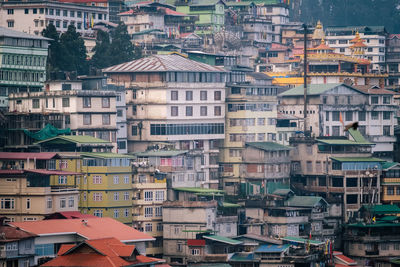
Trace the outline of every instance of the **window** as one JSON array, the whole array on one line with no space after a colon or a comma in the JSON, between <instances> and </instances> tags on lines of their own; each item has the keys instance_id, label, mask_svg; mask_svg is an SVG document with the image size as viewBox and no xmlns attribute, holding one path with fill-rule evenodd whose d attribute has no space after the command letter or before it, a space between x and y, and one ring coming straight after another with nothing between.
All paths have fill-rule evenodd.
<instances>
[{"instance_id":1,"label":"window","mask_svg":"<svg viewBox=\"0 0 400 267\"><path fill-rule=\"evenodd\" d=\"M332 121L339 121L340 119L340 112L336 111L333 111L332 114Z\"/></svg>"},{"instance_id":2,"label":"window","mask_svg":"<svg viewBox=\"0 0 400 267\"><path fill-rule=\"evenodd\" d=\"M114 199L113 197L114 201L119 201L119 192L114 192Z\"/></svg>"},{"instance_id":3,"label":"window","mask_svg":"<svg viewBox=\"0 0 400 267\"><path fill-rule=\"evenodd\" d=\"M336 96L335 95L334 100L335 105L336 105L340 104L338 103L339 101L339 97L337 96Z\"/></svg>"},{"instance_id":4,"label":"window","mask_svg":"<svg viewBox=\"0 0 400 267\"><path fill-rule=\"evenodd\" d=\"M153 192L151 191L145 191L144 193L145 197L145 201L153 201Z\"/></svg>"},{"instance_id":5,"label":"window","mask_svg":"<svg viewBox=\"0 0 400 267\"><path fill-rule=\"evenodd\" d=\"M389 111L383 111L383 120L390 120L391 118L391 112Z\"/></svg>"},{"instance_id":6,"label":"window","mask_svg":"<svg viewBox=\"0 0 400 267\"><path fill-rule=\"evenodd\" d=\"M3 209L14 209L15 207L15 199L13 198L1 198L0 201L0 208Z\"/></svg>"},{"instance_id":7,"label":"window","mask_svg":"<svg viewBox=\"0 0 400 267\"><path fill-rule=\"evenodd\" d=\"M190 250L191 254L192 255L200 255L200 249L192 249Z\"/></svg>"},{"instance_id":8,"label":"window","mask_svg":"<svg viewBox=\"0 0 400 267\"><path fill-rule=\"evenodd\" d=\"M75 11L70 11L70 17L75 17Z\"/></svg>"},{"instance_id":9,"label":"window","mask_svg":"<svg viewBox=\"0 0 400 267\"><path fill-rule=\"evenodd\" d=\"M361 127L360 125L358 129L359 131L362 135L366 135L366 126L365 125L361 125Z\"/></svg>"},{"instance_id":10,"label":"window","mask_svg":"<svg viewBox=\"0 0 400 267\"><path fill-rule=\"evenodd\" d=\"M177 252L182 252L183 250L183 244L178 243L177 246ZM177 229L176 227L175 229Z\"/></svg>"},{"instance_id":11,"label":"window","mask_svg":"<svg viewBox=\"0 0 400 267\"><path fill-rule=\"evenodd\" d=\"M135 125L134 124L131 128L132 136L137 136L138 132L138 127Z\"/></svg>"},{"instance_id":12,"label":"window","mask_svg":"<svg viewBox=\"0 0 400 267\"><path fill-rule=\"evenodd\" d=\"M110 125L110 114L103 114L102 117L102 124L105 125Z\"/></svg>"},{"instance_id":13,"label":"window","mask_svg":"<svg viewBox=\"0 0 400 267\"><path fill-rule=\"evenodd\" d=\"M192 101L193 99L193 91L186 91L186 101Z\"/></svg>"},{"instance_id":14,"label":"window","mask_svg":"<svg viewBox=\"0 0 400 267\"><path fill-rule=\"evenodd\" d=\"M146 223L145 226L145 232L152 232L153 231L152 224L153 223Z\"/></svg>"},{"instance_id":15,"label":"window","mask_svg":"<svg viewBox=\"0 0 400 267\"><path fill-rule=\"evenodd\" d=\"M124 209L124 217L129 217L129 209Z\"/></svg>"},{"instance_id":16,"label":"window","mask_svg":"<svg viewBox=\"0 0 400 267\"><path fill-rule=\"evenodd\" d=\"M346 111L345 114L345 120L348 121L353 121L353 112L351 111Z\"/></svg>"},{"instance_id":17,"label":"window","mask_svg":"<svg viewBox=\"0 0 400 267\"><path fill-rule=\"evenodd\" d=\"M378 120L379 118L379 112L377 111L372 111L371 114L371 120Z\"/></svg>"},{"instance_id":18,"label":"window","mask_svg":"<svg viewBox=\"0 0 400 267\"><path fill-rule=\"evenodd\" d=\"M132 115L137 115L137 105L132 105Z\"/></svg>"},{"instance_id":19,"label":"window","mask_svg":"<svg viewBox=\"0 0 400 267\"><path fill-rule=\"evenodd\" d=\"M68 21L63 21L63 28L67 28L68 24Z\"/></svg>"},{"instance_id":20,"label":"window","mask_svg":"<svg viewBox=\"0 0 400 267\"><path fill-rule=\"evenodd\" d=\"M265 141L265 133L258 133L257 137L257 141Z\"/></svg>"},{"instance_id":21,"label":"window","mask_svg":"<svg viewBox=\"0 0 400 267\"><path fill-rule=\"evenodd\" d=\"M124 184L128 184L130 181L130 176L126 175L125 177L124 175Z\"/></svg>"},{"instance_id":22,"label":"window","mask_svg":"<svg viewBox=\"0 0 400 267\"><path fill-rule=\"evenodd\" d=\"M114 176L113 179L113 183L115 184L119 184L119 176Z\"/></svg>"},{"instance_id":23,"label":"window","mask_svg":"<svg viewBox=\"0 0 400 267\"><path fill-rule=\"evenodd\" d=\"M31 207L31 199L29 198L27 199L26 200L26 208L28 211Z\"/></svg>"},{"instance_id":24,"label":"window","mask_svg":"<svg viewBox=\"0 0 400 267\"><path fill-rule=\"evenodd\" d=\"M219 106L215 106L214 109L214 116L221 116L221 107Z\"/></svg>"},{"instance_id":25,"label":"window","mask_svg":"<svg viewBox=\"0 0 400 267\"><path fill-rule=\"evenodd\" d=\"M177 101L178 99L178 91L171 91L171 100L173 101Z\"/></svg>"},{"instance_id":26,"label":"window","mask_svg":"<svg viewBox=\"0 0 400 267\"><path fill-rule=\"evenodd\" d=\"M77 17L80 18L82 17L82 12L81 11L77 11Z\"/></svg>"},{"instance_id":27,"label":"window","mask_svg":"<svg viewBox=\"0 0 400 267\"><path fill-rule=\"evenodd\" d=\"M60 208L65 208L66 206L66 198L60 198Z\"/></svg>"},{"instance_id":28,"label":"window","mask_svg":"<svg viewBox=\"0 0 400 267\"><path fill-rule=\"evenodd\" d=\"M379 97L377 96L372 96L371 99L371 104L379 104Z\"/></svg>"},{"instance_id":29,"label":"window","mask_svg":"<svg viewBox=\"0 0 400 267\"><path fill-rule=\"evenodd\" d=\"M186 106L186 116L193 116L193 107L191 106Z\"/></svg>"},{"instance_id":30,"label":"window","mask_svg":"<svg viewBox=\"0 0 400 267\"><path fill-rule=\"evenodd\" d=\"M340 136L340 126L332 126L332 136Z\"/></svg>"},{"instance_id":31,"label":"window","mask_svg":"<svg viewBox=\"0 0 400 267\"><path fill-rule=\"evenodd\" d=\"M67 17L68 15L68 11L67 10L63 10L63 16Z\"/></svg>"},{"instance_id":32,"label":"window","mask_svg":"<svg viewBox=\"0 0 400 267\"><path fill-rule=\"evenodd\" d=\"M102 201L102 193L100 192L97 192L93 193L93 201Z\"/></svg>"},{"instance_id":33,"label":"window","mask_svg":"<svg viewBox=\"0 0 400 267\"><path fill-rule=\"evenodd\" d=\"M153 208L151 207L145 207L145 217L153 217Z\"/></svg>"},{"instance_id":34,"label":"window","mask_svg":"<svg viewBox=\"0 0 400 267\"><path fill-rule=\"evenodd\" d=\"M119 218L119 210L118 209L114 209L114 218Z\"/></svg>"},{"instance_id":35,"label":"window","mask_svg":"<svg viewBox=\"0 0 400 267\"><path fill-rule=\"evenodd\" d=\"M29 9L25 9L24 12L25 14L29 14Z\"/></svg>"},{"instance_id":36,"label":"window","mask_svg":"<svg viewBox=\"0 0 400 267\"><path fill-rule=\"evenodd\" d=\"M344 53L345 52L345 48L340 48L340 53Z\"/></svg>"},{"instance_id":37,"label":"window","mask_svg":"<svg viewBox=\"0 0 400 267\"><path fill-rule=\"evenodd\" d=\"M214 100L221 100L221 91L214 91Z\"/></svg>"},{"instance_id":38,"label":"window","mask_svg":"<svg viewBox=\"0 0 400 267\"><path fill-rule=\"evenodd\" d=\"M91 114L83 114L83 124L86 125L91 125Z\"/></svg>"},{"instance_id":39,"label":"window","mask_svg":"<svg viewBox=\"0 0 400 267\"><path fill-rule=\"evenodd\" d=\"M364 111L359 111L358 114L358 120L361 121L365 121L366 119L366 112Z\"/></svg>"},{"instance_id":40,"label":"window","mask_svg":"<svg viewBox=\"0 0 400 267\"><path fill-rule=\"evenodd\" d=\"M339 44L347 44L347 40L339 40Z\"/></svg>"},{"instance_id":41,"label":"window","mask_svg":"<svg viewBox=\"0 0 400 267\"><path fill-rule=\"evenodd\" d=\"M122 117L123 115L123 110L122 109L118 109L117 112L117 117Z\"/></svg>"},{"instance_id":42,"label":"window","mask_svg":"<svg viewBox=\"0 0 400 267\"><path fill-rule=\"evenodd\" d=\"M129 200L130 198L129 192L124 192L124 200Z\"/></svg>"},{"instance_id":43,"label":"window","mask_svg":"<svg viewBox=\"0 0 400 267\"><path fill-rule=\"evenodd\" d=\"M67 184L67 176L59 176L58 179L58 183L61 184Z\"/></svg>"},{"instance_id":44,"label":"window","mask_svg":"<svg viewBox=\"0 0 400 267\"><path fill-rule=\"evenodd\" d=\"M106 97L103 97L102 100L102 107L105 108L109 108L110 106L110 98Z\"/></svg>"},{"instance_id":45,"label":"window","mask_svg":"<svg viewBox=\"0 0 400 267\"><path fill-rule=\"evenodd\" d=\"M207 91L200 91L200 100L207 100Z\"/></svg>"},{"instance_id":46,"label":"window","mask_svg":"<svg viewBox=\"0 0 400 267\"><path fill-rule=\"evenodd\" d=\"M394 186L389 186L388 185L386 194L389 195L394 195Z\"/></svg>"},{"instance_id":47,"label":"window","mask_svg":"<svg viewBox=\"0 0 400 267\"><path fill-rule=\"evenodd\" d=\"M103 217L103 210L94 210L94 211L93 215L99 217Z\"/></svg>"},{"instance_id":48,"label":"window","mask_svg":"<svg viewBox=\"0 0 400 267\"><path fill-rule=\"evenodd\" d=\"M265 124L265 118L258 118L257 121L257 125L262 126L266 125Z\"/></svg>"},{"instance_id":49,"label":"window","mask_svg":"<svg viewBox=\"0 0 400 267\"><path fill-rule=\"evenodd\" d=\"M49 15L54 15L54 9L49 9Z\"/></svg>"},{"instance_id":50,"label":"window","mask_svg":"<svg viewBox=\"0 0 400 267\"><path fill-rule=\"evenodd\" d=\"M383 96L383 104L390 104L390 99L391 101L390 97L391 96Z\"/></svg>"},{"instance_id":51,"label":"window","mask_svg":"<svg viewBox=\"0 0 400 267\"><path fill-rule=\"evenodd\" d=\"M93 184L102 184L102 176L96 175L94 175L93 178Z\"/></svg>"},{"instance_id":52,"label":"window","mask_svg":"<svg viewBox=\"0 0 400 267\"><path fill-rule=\"evenodd\" d=\"M13 28L14 26L14 21L13 20L9 20L8 22L7 20L7 25L9 28ZM10 74L11 76L11 73Z\"/></svg>"},{"instance_id":53,"label":"window","mask_svg":"<svg viewBox=\"0 0 400 267\"><path fill-rule=\"evenodd\" d=\"M157 230L158 232L162 232L163 231L163 227L162 223L157 223Z\"/></svg>"},{"instance_id":54,"label":"window","mask_svg":"<svg viewBox=\"0 0 400 267\"><path fill-rule=\"evenodd\" d=\"M158 201L164 201L164 191L156 191L155 194L155 200Z\"/></svg>"},{"instance_id":55,"label":"window","mask_svg":"<svg viewBox=\"0 0 400 267\"><path fill-rule=\"evenodd\" d=\"M91 106L91 98L89 97L83 97L83 108L90 108Z\"/></svg>"},{"instance_id":56,"label":"window","mask_svg":"<svg viewBox=\"0 0 400 267\"><path fill-rule=\"evenodd\" d=\"M203 116L207 116L207 106L201 106L200 109L200 115Z\"/></svg>"},{"instance_id":57,"label":"window","mask_svg":"<svg viewBox=\"0 0 400 267\"><path fill-rule=\"evenodd\" d=\"M7 14L9 15L13 15L14 13L14 9L7 9Z\"/></svg>"},{"instance_id":58,"label":"window","mask_svg":"<svg viewBox=\"0 0 400 267\"><path fill-rule=\"evenodd\" d=\"M329 111L327 111L325 116L325 120L328 121L329 121L329 113L330 115Z\"/></svg>"},{"instance_id":59,"label":"window","mask_svg":"<svg viewBox=\"0 0 400 267\"><path fill-rule=\"evenodd\" d=\"M74 197L69 197L68 202L68 207L72 208L73 206L74 208Z\"/></svg>"},{"instance_id":60,"label":"window","mask_svg":"<svg viewBox=\"0 0 400 267\"><path fill-rule=\"evenodd\" d=\"M47 210L48 209L52 209L52 198L47 198L46 203Z\"/></svg>"},{"instance_id":61,"label":"window","mask_svg":"<svg viewBox=\"0 0 400 267\"><path fill-rule=\"evenodd\" d=\"M69 107L70 105L70 99L68 98L63 98L62 101L62 107Z\"/></svg>"},{"instance_id":62,"label":"window","mask_svg":"<svg viewBox=\"0 0 400 267\"><path fill-rule=\"evenodd\" d=\"M162 207L155 207L155 217L162 217Z\"/></svg>"},{"instance_id":63,"label":"window","mask_svg":"<svg viewBox=\"0 0 400 267\"><path fill-rule=\"evenodd\" d=\"M178 116L178 106L171 106L171 116Z\"/></svg>"},{"instance_id":64,"label":"window","mask_svg":"<svg viewBox=\"0 0 400 267\"><path fill-rule=\"evenodd\" d=\"M40 108L40 102L39 101L41 100L37 99L32 99L32 108L36 109Z\"/></svg>"},{"instance_id":65,"label":"window","mask_svg":"<svg viewBox=\"0 0 400 267\"><path fill-rule=\"evenodd\" d=\"M58 19L56 22L56 27L59 28L60 26L60 21Z\"/></svg>"},{"instance_id":66,"label":"window","mask_svg":"<svg viewBox=\"0 0 400 267\"><path fill-rule=\"evenodd\" d=\"M383 135L386 136L390 136L391 134L390 130L392 130L390 128L392 127L388 126L383 126Z\"/></svg>"}]
</instances>

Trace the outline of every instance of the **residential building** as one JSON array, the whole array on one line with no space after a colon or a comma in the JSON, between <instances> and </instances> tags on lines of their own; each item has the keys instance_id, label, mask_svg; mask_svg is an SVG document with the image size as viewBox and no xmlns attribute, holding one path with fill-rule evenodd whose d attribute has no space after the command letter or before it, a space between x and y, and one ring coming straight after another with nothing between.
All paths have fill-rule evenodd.
<instances>
[{"instance_id":1,"label":"residential building","mask_svg":"<svg viewBox=\"0 0 400 267\"><path fill-rule=\"evenodd\" d=\"M71 3L67 3L60 1L53 1L41 0L34 2L22 2L12 1L2 2L0 6L0 26L9 28L20 32L24 32L30 34L40 35L42 31L46 28L48 24L53 24L59 33L66 32L69 25L73 25L82 36L93 35L93 26L98 22L108 22L108 8L103 6L93 6Z\"/></svg>"},{"instance_id":2,"label":"residential building","mask_svg":"<svg viewBox=\"0 0 400 267\"><path fill-rule=\"evenodd\" d=\"M376 144L372 150L376 156L383 157L389 159L393 158L393 144L396 140L393 136L394 127L397 123L394 118L397 111L398 107L393 104L393 93L383 89L366 89L363 87L354 87L344 84L311 84L308 86L307 101L307 128L314 136L338 136L343 135L344 126L355 121L359 122L359 130L369 141ZM304 109L304 86L298 86L280 94L280 103L279 110L281 113L295 116L302 118ZM301 121L300 130L304 127Z\"/></svg>"},{"instance_id":3,"label":"residential building","mask_svg":"<svg viewBox=\"0 0 400 267\"><path fill-rule=\"evenodd\" d=\"M218 172L218 151L219 141L224 138L225 98L225 81L226 73L222 68L216 67L190 60L178 55L157 55L136 60L107 68L102 71L107 74L109 83L123 85L127 88L126 93L128 132L128 152L146 151L147 147L159 142L169 142L178 150L198 150L205 155L202 164L205 175L205 188L210 183L215 183Z\"/></svg>"},{"instance_id":4,"label":"residential building","mask_svg":"<svg viewBox=\"0 0 400 267\"><path fill-rule=\"evenodd\" d=\"M317 139L310 137L295 137L291 138L290 143L294 148L292 151L292 170L291 185L297 192L301 192L309 194L316 194L325 198L330 203L343 203L343 217L345 222L352 217L357 210L364 204L373 203L380 203L381 190L380 183L382 172L382 163L384 160L372 157L371 148L374 144L365 140L358 130L349 129L349 139L337 137L320 137Z\"/></svg>"},{"instance_id":5,"label":"residential building","mask_svg":"<svg viewBox=\"0 0 400 267\"><path fill-rule=\"evenodd\" d=\"M70 128L72 135L82 135L96 137L113 143L115 152L116 148L117 119L116 98L116 92L101 90L97 87L92 87L88 90L82 86L82 80L64 80L62 81L51 81L46 84L46 91L14 93L9 94L9 103L7 138L7 143L6 147L13 148L22 148L27 149L36 141L42 141L43 137L32 138L26 134L23 130L38 131L42 129L48 122L57 128Z\"/></svg>"},{"instance_id":6,"label":"residential building","mask_svg":"<svg viewBox=\"0 0 400 267\"><path fill-rule=\"evenodd\" d=\"M400 59L399 55L400 49L400 35L398 34L390 34L386 40L386 71L389 75L389 76L387 80L386 86L390 87L394 89L399 88L400 84Z\"/></svg>"},{"instance_id":7,"label":"residential building","mask_svg":"<svg viewBox=\"0 0 400 267\"><path fill-rule=\"evenodd\" d=\"M92 266L96 263L101 264L106 262L113 266L157 266L157 264L165 262L165 260L147 257L140 254L134 245L127 245L113 237L111 238L104 238L92 240L86 240L78 244L65 244L61 246L56 258L40 266L77 266L75 265L84 266Z\"/></svg>"},{"instance_id":8,"label":"residential building","mask_svg":"<svg viewBox=\"0 0 400 267\"><path fill-rule=\"evenodd\" d=\"M65 156L67 159L76 158L80 158L80 154L76 152L111 152L114 147L111 142L96 138L88 135L84 136L78 135L59 135L54 137L50 137L41 141L36 142L34 146L40 146L40 151L56 151L58 155L62 158ZM37 133L43 133L42 130ZM76 171L79 169L76 167Z\"/></svg>"},{"instance_id":9,"label":"residential building","mask_svg":"<svg viewBox=\"0 0 400 267\"><path fill-rule=\"evenodd\" d=\"M387 71L385 69L386 57L385 59L386 47L386 42L387 34L386 29L382 26L331 26L325 28L326 40L330 47L334 48L336 53L340 53L348 56L352 55L352 51L350 47L352 46L351 40L353 40L356 36L357 32L361 38L365 40L366 49L365 54L367 58L372 64L372 70L378 73Z\"/></svg>"},{"instance_id":10,"label":"residential building","mask_svg":"<svg viewBox=\"0 0 400 267\"><path fill-rule=\"evenodd\" d=\"M61 219L47 220L28 222L14 222L9 224L36 235L35 240L35 264L42 264L50 258L54 258L62 245L67 244L71 245L90 240L105 238L114 238L127 245L134 245L140 254L145 255L145 242L153 239L152 237L144 233L139 232L131 227L111 218L89 218L85 219Z\"/></svg>"},{"instance_id":11,"label":"residential building","mask_svg":"<svg viewBox=\"0 0 400 267\"><path fill-rule=\"evenodd\" d=\"M399 163L395 162L386 162L382 164L382 169L381 192L381 198L382 204L400 204L400 167Z\"/></svg>"},{"instance_id":12,"label":"residential building","mask_svg":"<svg viewBox=\"0 0 400 267\"><path fill-rule=\"evenodd\" d=\"M36 235L23 230L12 227L5 224L6 217L2 217L0 220L0 231L2 234L2 238L0 241L1 250L0 263L1 266L34 266L34 258L35 252L34 239Z\"/></svg>"},{"instance_id":13,"label":"residential building","mask_svg":"<svg viewBox=\"0 0 400 267\"><path fill-rule=\"evenodd\" d=\"M16 153L0 152L0 161L3 167L0 171L0 188L2 197L1 200L0 215L7 217L9 221L15 222L40 220L49 214L60 211L78 211L78 198L79 192L72 182L67 186L67 180L71 181L75 181L76 177L81 174L77 172L56 170L55 165L55 161L59 156L55 153ZM51 182L55 179L60 181L61 186L57 186Z\"/></svg>"},{"instance_id":14,"label":"residential building","mask_svg":"<svg viewBox=\"0 0 400 267\"><path fill-rule=\"evenodd\" d=\"M0 26L0 108L5 110L8 106L8 94L12 93L41 91L44 85L44 81L46 80L46 66L48 51L48 43L49 39L42 37L16 31L9 28L3 27ZM6 16L1 15L2 18Z\"/></svg>"}]
</instances>

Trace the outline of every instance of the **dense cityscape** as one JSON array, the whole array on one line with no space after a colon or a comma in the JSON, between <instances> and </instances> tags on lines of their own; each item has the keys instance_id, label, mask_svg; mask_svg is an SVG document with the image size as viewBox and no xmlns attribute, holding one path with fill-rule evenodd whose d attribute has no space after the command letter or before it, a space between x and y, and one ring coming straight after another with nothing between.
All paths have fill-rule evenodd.
<instances>
[{"instance_id":1,"label":"dense cityscape","mask_svg":"<svg viewBox=\"0 0 400 267\"><path fill-rule=\"evenodd\" d=\"M346 1L316 0L302 0L165 0L146 1L124 0L0 0L0 267L36 266L263 267L400 267L400 34L396 34L399 5L393 7L397 13L381 20L384 24L352 17L366 11L366 6L358 2L359 10L352 13L346 9L355 7ZM378 15L390 9L389 4L372 3Z\"/></svg>"}]
</instances>

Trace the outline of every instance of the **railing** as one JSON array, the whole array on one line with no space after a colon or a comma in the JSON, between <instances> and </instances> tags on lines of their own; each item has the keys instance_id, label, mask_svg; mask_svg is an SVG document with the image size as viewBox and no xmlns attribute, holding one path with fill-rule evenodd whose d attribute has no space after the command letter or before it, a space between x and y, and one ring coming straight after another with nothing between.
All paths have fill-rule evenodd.
<instances>
[{"instance_id":1,"label":"railing","mask_svg":"<svg viewBox=\"0 0 400 267\"><path fill-rule=\"evenodd\" d=\"M375 256L379 255L379 250L366 250L365 253L366 256Z\"/></svg>"}]
</instances>

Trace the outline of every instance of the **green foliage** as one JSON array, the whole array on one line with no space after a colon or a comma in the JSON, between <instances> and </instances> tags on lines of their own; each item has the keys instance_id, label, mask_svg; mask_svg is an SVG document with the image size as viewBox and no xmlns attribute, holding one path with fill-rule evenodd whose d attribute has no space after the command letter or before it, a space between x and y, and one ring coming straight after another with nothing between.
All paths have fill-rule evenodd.
<instances>
[{"instance_id":1,"label":"green foliage","mask_svg":"<svg viewBox=\"0 0 400 267\"><path fill-rule=\"evenodd\" d=\"M96 45L93 50L94 54L91 59L91 64L94 68L99 69L101 69L110 66L111 57L110 54L110 38L108 33L100 30L97 32Z\"/></svg>"},{"instance_id":2,"label":"green foliage","mask_svg":"<svg viewBox=\"0 0 400 267\"><path fill-rule=\"evenodd\" d=\"M300 6L296 7L300 10L293 10L292 13L295 19L315 24L319 19L326 26L374 26L383 25L390 32L400 32L400 4L398 0L303 0Z\"/></svg>"},{"instance_id":3,"label":"green foliage","mask_svg":"<svg viewBox=\"0 0 400 267\"><path fill-rule=\"evenodd\" d=\"M47 69L48 73L57 71L61 70L59 64L61 61L61 57L62 53L61 48L59 41L59 35L54 25L52 24L48 24L48 26L42 31L42 35L45 37L53 39L49 41L49 49L47 61Z\"/></svg>"},{"instance_id":4,"label":"green foliage","mask_svg":"<svg viewBox=\"0 0 400 267\"><path fill-rule=\"evenodd\" d=\"M79 75L88 73L87 72L86 49L84 43L84 41L76 30L75 26L69 24L67 32L63 33L60 38L60 42L62 50L62 55L61 66L62 70L67 71L76 71Z\"/></svg>"}]
</instances>

